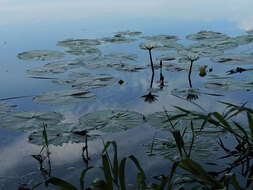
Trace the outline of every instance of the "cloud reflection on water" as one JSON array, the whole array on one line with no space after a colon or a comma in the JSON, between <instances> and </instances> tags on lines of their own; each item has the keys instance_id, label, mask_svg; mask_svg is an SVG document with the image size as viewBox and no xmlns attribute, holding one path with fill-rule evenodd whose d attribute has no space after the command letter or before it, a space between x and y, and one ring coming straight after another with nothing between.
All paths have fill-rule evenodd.
<instances>
[{"instance_id":1,"label":"cloud reflection on water","mask_svg":"<svg viewBox=\"0 0 253 190\"><path fill-rule=\"evenodd\" d=\"M244 0L240 1L234 0L209 0L205 1L201 0L194 0L190 1L184 0L171 1L165 0L159 0L155 1L151 0L138 0L140 1L130 0L126 1L120 0L95 0L89 1L77 0L73 1L65 0L58 1L60 0L51 1L47 0L43 1L33 1L29 0L23 1L12 1L2 0L0 10L1 14L0 21L0 25L5 24L19 23L38 22L67 21L78 20L86 18L91 20L95 20L103 18L103 20L110 19L146 18L159 18L173 20L200 20L205 21L220 20L224 20L237 22L240 27L244 29L252 29L253 25L249 18L252 18L251 9L253 6L253 1L249 0Z\"/></svg>"}]
</instances>

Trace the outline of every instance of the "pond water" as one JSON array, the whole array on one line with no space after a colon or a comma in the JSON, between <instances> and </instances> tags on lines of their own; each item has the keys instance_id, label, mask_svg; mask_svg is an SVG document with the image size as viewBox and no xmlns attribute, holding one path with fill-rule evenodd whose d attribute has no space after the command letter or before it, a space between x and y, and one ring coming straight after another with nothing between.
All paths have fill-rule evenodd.
<instances>
[{"instance_id":1,"label":"pond water","mask_svg":"<svg viewBox=\"0 0 253 190\"><path fill-rule=\"evenodd\" d=\"M157 112L170 111L175 110L173 106L179 106L189 109L206 112L213 111L221 111L225 108L219 101L231 102L236 104L247 102L249 107L253 107L252 65L253 59L253 16L251 9L253 2L248 0L236 1L207 1L195 0L190 2L185 0L174 1L135 1L95 0L86 2L78 0L71 2L66 0L48 1L13 1L1 0L0 35L0 88L0 110L2 122L0 126L0 189L17 189L20 184L34 185L43 180L36 161L31 155L38 154L41 149L40 127L42 122L55 127L52 131L53 137L57 136L55 131L64 133L64 139L56 138L50 148L54 176L60 177L78 186L80 173L85 166L81 156L83 143L81 137L68 136L70 130L97 129L91 132L91 137L101 135L104 140L116 140L120 156L135 155L150 176L166 173L171 163L163 156L148 156L149 146L154 135L165 138L168 134L160 130L163 124ZM100 154L103 147L101 138L90 139L89 144L90 165L100 165ZM191 77L191 88L187 77L190 65L189 57L198 54L199 58L194 62ZM152 44L152 56L155 67L153 79L148 50ZM102 177L102 172L94 171L87 178L88 183L96 177ZM237 67L244 68L245 72L231 74ZM204 159L212 159L215 154L203 153ZM161 56L165 57L162 68L158 67ZM133 184L136 176L129 176L128 182ZM206 76L200 76L200 68L206 70ZM106 123L108 128L98 129ZM135 171L131 165L129 171ZM203 145L204 150L210 145ZM103 110L117 110L105 112Z\"/></svg>"}]
</instances>

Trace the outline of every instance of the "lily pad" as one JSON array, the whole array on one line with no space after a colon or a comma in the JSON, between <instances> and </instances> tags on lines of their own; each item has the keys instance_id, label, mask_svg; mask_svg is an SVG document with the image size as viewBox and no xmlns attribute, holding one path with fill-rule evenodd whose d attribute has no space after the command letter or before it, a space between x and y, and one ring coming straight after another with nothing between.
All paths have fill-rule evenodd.
<instances>
[{"instance_id":1,"label":"lily pad","mask_svg":"<svg viewBox=\"0 0 253 190\"><path fill-rule=\"evenodd\" d=\"M83 136L80 128L81 127L77 127L77 124L69 123L59 123L53 126L48 126L46 130L47 132L48 144L59 146L63 145L65 143L80 143L85 142L85 140L86 132ZM42 145L45 144L45 141L42 135L43 128L33 132L29 135L28 139L30 143L38 145ZM88 133L88 140L92 140L96 138L98 136L96 135L89 135ZM79 128L79 130L76 130L76 128Z\"/></svg>"},{"instance_id":2,"label":"lily pad","mask_svg":"<svg viewBox=\"0 0 253 190\"><path fill-rule=\"evenodd\" d=\"M138 39L131 38L121 35L115 34L117 35L115 35L112 37L105 37L101 39L103 41L109 43L120 43L118 44L123 43L128 43L136 41Z\"/></svg>"},{"instance_id":3,"label":"lily pad","mask_svg":"<svg viewBox=\"0 0 253 190\"><path fill-rule=\"evenodd\" d=\"M22 60L37 61L45 61L59 59L64 57L64 53L58 51L46 50L31 50L33 51L29 51L23 52L18 54L17 57Z\"/></svg>"},{"instance_id":4,"label":"lily pad","mask_svg":"<svg viewBox=\"0 0 253 190\"><path fill-rule=\"evenodd\" d=\"M180 39L176 36L174 35L166 35L162 34L160 35L147 36L143 36L142 38L150 41L166 41L170 40L171 41L176 41Z\"/></svg>"},{"instance_id":5,"label":"lily pad","mask_svg":"<svg viewBox=\"0 0 253 190\"><path fill-rule=\"evenodd\" d=\"M186 39L190 40L201 41L217 41L230 39L228 38L230 37L226 35L219 32L207 31L203 30L197 33L193 34L191 34L186 36Z\"/></svg>"},{"instance_id":6,"label":"lily pad","mask_svg":"<svg viewBox=\"0 0 253 190\"><path fill-rule=\"evenodd\" d=\"M46 92L40 95L33 98L33 101L40 104L57 105L61 105L77 103L88 101L89 101L95 98L97 96L93 93L85 90L75 89L70 89L66 90L62 90L52 91Z\"/></svg>"},{"instance_id":7,"label":"lily pad","mask_svg":"<svg viewBox=\"0 0 253 190\"><path fill-rule=\"evenodd\" d=\"M97 75L88 77L80 78L73 82L72 87L80 89L93 89L98 88L105 87L112 84L116 81L114 77L110 75L105 74L101 74Z\"/></svg>"},{"instance_id":8,"label":"lily pad","mask_svg":"<svg viewBox=\"0 0 253 190\"><path fill-rule=\"evenodd\" d=\"M161 55L157 57L156 56L156 60L169 61L175 60L180 57L178 54L163 54L165 55Z\"/></svg>"},{"instance_id":9,"label":"lily pad","mask_svg":"<svg viewBox=\"0 0 253 190\"><path fill-rule=\"evenodd\" d=\"M164 63L163 66L165 69L165 70L173 72L188 71L190 68L190 64L188 63L174 63L168 62L170 63ZM199 71L199 70L201 66L196 64L193 64L192 67L192 71Z\"/></svg>"},{"instance_id":10,"label":"lily pad","mask_svg":"<svg viewBox=\"0 0 253 190\"><path fill-rule=\"evenodd\" d=\"M245 35L237 36L233 38L239 45L246 45L253 42L253 34L248 34L250 35Z\"/></svg>"},{"instance_id":11,"label":"lily pad","mask_svg":"<svg viewBox=\"0 0 253 190\"><path fill-rule=\"evenodd\" d=\"M99 40L95 39L65 39L67 40L60 41L56 44L59 46L71 48L84 48L92 46L100 45L102 43Z\"/></svg>"},{"instance_id":12,"label":"lily pad","mask_svg":"<svg viewBox=\"0 0 253 190\"><path fill-rule=\"evenodd\" d=\"M205 83L205 88L206 88L214 90L223 91L234 91L243 90L252 91L253 89L253 82L244 81L228 79L224 80L219 80L215 79L217 80L212 80Z\"/></svg>"},{"instance_id":13,"label":"lily pad","mask_svg":"<svg viewBox=\"0 0 253 190\"><path fill-rule=\"evenodd\" d=\"M42 124L45 123L50 126L55 125L64 119L63 115L59 113L50 111L27 111L25 112L19 112L4 116L1 119L0 127L3 128L10 130L20 130L24 131L35 130L41 127Z\"/></svg>"},{"instance_id":14,"label":"lily pad","mask_svg":"<svg viewBox=\"0 0 253 190\"><path fill-rule=\"evenodd\" d=\"M135 61L137 58L138 57L137 54L129 53L122 53L118 52L114 52L109 54L104 55L105 58L115 60L124 61L128 60Z\"/></svg>"},{"instance_id":15,"label":"lily pad","mask_svg":"<svg viewBox=\"0 0 253 190\"><path fill-rule=\"evenodd\" d=\"M121 35L126 36L138 36L142 34L142 32L137 31L133 31L128 30L124 31L120 31L115 34L115 36L123 36Z\"/></svg>"},{"instance_id":16,"label":"lily pad","mask_svg":"<svg viewBox=\"0 0 253 190\"><path fill-rule=\"evenodd\" d=\"M102 53L100 49L95 47L83 47L81 48L71 48L68 50L66 52L71 54L79 56L83 56L87 54L94 54L101 55Z\"/></svg>"},{"instance_id":17,"label":"lily pad","mask_svg":"<svg viewBox=\"0 0 253 190\"><path fill-rule=\"evenodd\" d=\"M46 64L42 67L36 68L32 68L28 70L27 71L28 74L37 75L46 75L62 73L66 72L68 70L81 67L83 66L83 64L81 60L63 60L65 61L60 61L48 63Z\"/></svg>"},{"instance_id":18,"label":"lily pad","mask_svg":"<svg viewBox=\"0 0 253 190\"><path fill-rule=\"evenodd\" d=\"M221 55L214 57L211 58L211 61L221 63L225 63L241 65L242 64L251 64L253 63L252 59L253 61L253 54L223 54L225 55Z\"/></svg>"},{"instance_id":19,"label":"lily pad","mask_svg":"<svg viewBox=\"0 0 253 190\"><path fill-rule=\"evenodd\" d=\"M0 101L0 115L3 115L10 112L15 108L18 106L16 105L10 105L2 101Z\"/></svg>"},{"instance_id":20,"label":"lily pad","mask_svg":"<svg viewBox=\"0 0 253 190\"><path fill-rule=\"evenodd\" d=\"M116 132L123 131L139 126L143 123L143 115L137 112L128 111L110 110L103 110L105 111L100 111L86 114L79 119L81 126L83 126L86 130L90 131L91 130L97 130L101 131L105 133L110 132Z\"/></svg>"},{"instance_id":21,"label":"lily pad","mask_svg":"<svg viewBox=\"0 0 253 190\"><path fill-rule=\"evenodd\" d=\"M179 44L174 41L145 41L147 42L143 42L139 44L140 49L146 50L151 49L160 50L158 51L169 50L179 50L183 48L183 45Z\"/></svg>"}]
</instances>

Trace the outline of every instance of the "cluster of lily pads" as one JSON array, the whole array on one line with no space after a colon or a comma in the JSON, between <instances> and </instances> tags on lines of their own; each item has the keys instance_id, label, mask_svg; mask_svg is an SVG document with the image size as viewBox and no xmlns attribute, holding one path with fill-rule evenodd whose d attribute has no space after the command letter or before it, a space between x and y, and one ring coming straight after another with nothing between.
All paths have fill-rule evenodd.
<instances>
[{"instance_id":1,"label":"cluster of lily pads","mask_svg":"<svg viewBox=\"0 0 253 190\"><path fill-rule=\"evenodd\" d=\"M250 64L253 59L253 54L224 54L224 51L230 49L253 42L253 35L251 30L245 35L234 37L230 37L222 33L209 31L201 31L197 33L186 36L187 39L197 42L187 46L178 43L179 38L174 35L163 35L143 36L141 32L124 31L116 33L113 37L106 37L99 39L68 39L58 42L57 45L66 48L65 53L59 51L39 50L28 51L18 54L18 58L27 61L49 61L41 67L28 69L27 73L34 78L44 78L52 80L53 83L60 85L71 85L72 89L60 90L46 92L33 98L36 103L52 105L57 105L77 103L94 99L96 96L90 89L105 87L113 84L116 80L112 75L106 74L98 74L94 75L87 72L69 72L70 70L78 68L95 69L113 69L120 71L136 72L147 68L147 65L143 66L138 63L138 55L134 53L113 52L104 54L99 46L104 44L117 43L115 44L129 43L140 40L139 48L144 50L173 51L175 53L164 54L157 57L157 60L165 62L163 65L167 71L182 71L189 70L188 61L194 59L194 61L200 57L210 57L212 62L238 64ZM150 122L151 126L162 128L168 128L158 121L166 120L166 115L160 116L164 113L154 113L149 116L145 116L140 113L130 111L106 110L98 112L89 113L81 117L77 124L63 122L64 118L60 113L44 111L32 111L16 113L8 115L2 117L2 121L0 127L8 129L31 131L33 132L29 135L29 142L42 145L41 126L43 122L48 124L48 132L49 142L56 145L69 142L82 142L84 139L81 132L87 130L92 138L104 133L126 130L140 125L144 122ZM252 82L236 81L229 78L224 78L217 76L212 78L210 74L209 81L205 84L205 88L219 90L227 89L236 90L247 89L252 90ZM193 89L181 90L174 89L171 93L191 100L197 99L198 95L205 92ZM74 55L74 58L67 60L62 60L66 54ZM193 70L199 70L201 66L193 65ZM69 73L63 77L57 75L67 72ZM187 121L184 121L181 126L186 125ZM8 110L8 106L4 106L4 108Z\"/></svg>"}]
</instances>

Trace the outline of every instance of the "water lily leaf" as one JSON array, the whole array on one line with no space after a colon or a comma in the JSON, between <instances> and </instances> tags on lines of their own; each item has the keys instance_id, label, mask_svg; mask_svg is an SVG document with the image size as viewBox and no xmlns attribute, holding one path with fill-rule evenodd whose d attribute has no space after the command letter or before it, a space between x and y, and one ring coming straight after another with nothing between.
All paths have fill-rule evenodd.
<instances>
[{"instance_id":1,"label":"water lily leaf","mask_svg":"<svg viewBox=\"0 0 253 190\"><path fill-rule=\"evenodd\" d=\"M86 77L83 77L76 80L72 83L72 87L80 89L93 89L98 88L105 87L114 83L116 80L113 76L106 74L100 74L98 75Z\"/></svg>"},{"instance_id":2,"label":"water lily leaf","mask_svg":"<svg viewBox=\"0 0 253 190\"><path fill-rule=\"evenodd\" d=\"M156 35L148 36L144 36L141 38L151 41L166 41L170 40L171 41L176 41L180 39L176 36L174 35L165 35L161 34L163 35Z\"/></svg>"},{"instance_id":3,"label":"water lily leaf","mask_svg":"<svg viewBox=\"0 0 253 190\"><path fill-rule=\"evenodd\" d=\"M190 68L190 64L188 63L174 63L168 62L170 63L164 63L163 66L165 69L166 70L172 72L188 71ZM201 66L196 64L193 64L192 67L192 71L199 71L199 70Z\"/></svg>"},{"instance_id":4,"label":"water lily leaf","mask_svg":"<svg viewBox=\"0 0 253 190\"><path fill-rule=\"evenodd\" d=\"M100 49L95 47L85 47L81 48L71 48L65 52L75 55L80 56L82 56L88 54L94 54L101 55L102 53Z\"/></svg>"},{"instance_id":5,"label":"water lily leaf","mask_svg":"<svg viewBox=\"0 0 253 190\"><path fill-rule=\"evenodd\" d=\"M156 60L169 61L175 60L181 56L177 54L164 54L162 55L161 55L157 57L156 56Z\"/></svg>"},{"instance_id":6,"label":"water lily leaf","mask_svg":"<svg viewBox=\"0 0 253 190\"><path fill-rule=\"evenodd\" d=\"M80 131L80 127L77 127L77 124L69 123L59 123L53 126L48 126L46 130L47 130L47 133L48 143L57 146L62 145L65 143L80 143L85 142L85 140L86 132L84 136ZM43 138L42 133L43 129L42 128L38 130L31 133L28 138L29 142L33 144L39 145L43 145L45 141ZM87 137L89 141L90 140L94 140L97 136L98 135L89 135L89 133ZM79 128L79 131L76 130L76 128Z\"/></svg>"},{"instance_id":7,"label":"water lily leaf","mask_svg":"<svg viewBox=\"0 0 253 190\"><path fill-rule=\"evenodd\" d=\"M67 40L60 41L56 44L59 46L71 48L84 48L92 46L100 45L102 43L99 40L95 39L65 39Z\"/></svg>"},{"instance_id":8,"label":"water lily leaf","mask_svg":"<svg viewBox=\"0 0 253 190\"><path fill-rule=\"evenodd\" d=\"M66 72L68 70L81 67L83 66L83 64L81 60L63 60L65 61L60 61L48 63L46 64L42 67L36 68L32 68L28 70L27 71L28 74L35 75L46 75L62 73Z\"/></svg>"},{"instance_id":9,"label":"water lily leaf","mask_svg":"<svg viewBox=\"0 0 253 190\"><path fill-rule=\"evenodd\" d=\"M253 34L248 34L250 35L245 35L237 36L233 38L239 45L246 45L252 42L253 42Z\"/></svg>"},{"instance_id":10,"label":"water lily leaf","mask_svg":"<svg viewBox=\"0 0 253 190\"><path fill-rule=\"evenodd\" d=\"M115 52L108 54L104 55L105 58L114 60L123 61L129 60L134 61L136 60L138 56L136 55L138 54L126 53Z\"/></svg>"},{"instance_id":11,"label":"water lily leaf","mask_svg":"<svg viewBox=\"0 0 253 190\"><path fill-rule=\"evenodd\" d=\"M89 131L92 130L97 130L101 131L105 133L110 132L117 132L127 130L138 126L142 124L143 122L143 115L139 113L130 111L109 110L103 110L105 111L100 111L86 114L79 119L81 126L85 128L85 129Z\"/></svg>"},{"instance_id":12,"label":"water lily leaf","mask_svg":"<svg viewBox=\"0 0 253 190\"><path fill-rule=\"evenodd\" d=\"M143 66L133 65L128 64L124 63L119 63L113 62L115 63L108 63L107 66L108 68L112 68L119 71L132 72L137 72L141 70L146 69L147 68Z\"/></svg>"},{"instance_id":13,"label":"water lily leaf","mask_svg":"<svg viewBox=\"0 0 253 190\"><path fill-rule=\"evenodd\" d=\"M95 39L65 39L67 40L60 41L56 44L59 46L70 48L65 52L75 55L80 56L80 55L91 54L101 54L101 50L94 46L100 45L101 43L99 40Z\"/></svg>"},{"instance_id":14,"label":"water lily leaf","mask_svg":"<svg viewBox=\"0 0 253 190\"><path fill-rule=\"evenodd\" d=\"M103 41L109 43L128 43L136 41L138 39L131 38L121 35L115 34L117 35L115 35L112 37L105 37L101 39Z\"/></svg>"},{"instance_id":15,"label":"water lily leaf","mask_svg":"<svg viewBox=\"0 0 253 190\"><path fill-rule=\"evenodd\" d=\"M45 123L50 126L51 125L55 125L64 119L63 115L59 113L50 111L26 111L24 112L19 112L4 116L1 119L0 127L3 128L10 130L19 130L26 131L38 129L44 123Z\"/></svg>"},{"instance_id":16,"label":"water lily leaf","mask_svg":"<svg viewBox=\"0 0 253 190\"><path fill-rule=\"evenodd\" d=\"M146 117L149 124L153 127L164 131L168 131L165 139L158 138L154 138L152 142L152 149L152 154L160 155L166 157L174 158L179 155L178 149L174 138L173 137L172 132L176 130L180 131L180 133L183 137L185 149L188 153L192 142L192 135L191 122L190 117L186 116L178 119L174 118L170 123L168 119L173 117L178 114L183 114L178 111L164 111L162 112L156 112L151 114ZM203 159L207 158L211 154L214 149L217 149L217 145L216 141L217 135L219 136L223 135L223 131L210 125L206 125L202 130L201 127L203 121L199 120L192 120L194 131L194 142L192 150L192 157L199 159Z\"/></svg>"},{"instance_id":17,"label":"water lily leaf","mask_svg":"<svg viewBox=\"0 0 253 190\"><path fill-rule=\"evenodd\" d=\"M37 61L43 61L59 59L63 57L64 57L64 53L58 51L46 50L31 50L33 51L29 51L23 52L18 54L17 57L22 60Z\"/></svg>"},{"instance_id":18,"label":"water lily leaf","mask_svg":"<svg viewBox=\"0 0 253 190\"><path fill-rule=\"evenodd\" d=\"M229 39L229 36L226 35L219 32L207 31L203 30L197 33L193 34L191 34L186 36L186 39L190 40L199 41L207 40L208 41L216 41L225 40Z\"/></svg>"},{"instance_id":19,"label":"water lily leaf","mask_svg":"<svg viewBox=\"0 0 253 190\"><path fill-rule=\"evenodd\" d=\"M166 41L149 41L143 42L139 44L140 49L146 50L151 49L160 50L158 51L169 50L179 50L183 48L183 45L179 44L174 41L169 41L170 40Z\"/></svg>"},{"instance_id":20,"label":"water lily leaf","mask_svg":"<svg viewBox=\"0 0 253 190\"><path fill-rule=\"evenodd\" d=\"M56 105L60 105L78 103L88 101L89 101L95 98L96 96L95 94L85 90L75 89L69 89L65 90L61 90L53 91L46 92L40 95L33 98L33 101L40 104Z\"/></svg>"},{"instance_id":21,"label":"water lily leaf","mask_svg":"<svg viewBox=\"0 0 253 190\"><path fill-rule=\"evenodd\" d=\"M253 35L253 29L246 31L248 34Z\"/></svg>"},{"instance_id":22,"label":"water lily leaf","mask_svg":"<svg viewBox=\"0 0 253 190\"><path fill-rule=\"evenodd\" d=\"M142 34L142 32L137 31L133 31L128 30L124 31L120 31L115 34L115 36L120 36L118 37L125 36L138 36Z\"/></svg>"},{"instance_id":23,"label":"water lily leaf","mask_svg":"<svg viewBox=\"0 0 253 190\"><path fill-rule=\"evenodd\" d=\"M0 101L0 115L1 115L11 112L15 107L16 109L17 105L10 105L2 101Z\"/></svg>"},{"instance_id":24,"label":"water lily leaf","mask_svg":"<svg viewBox=\"0 0 253 190\"><path fill-rule=\"evenodd\" d=\"M108 57L108 58L100 56L91 56L84 59L85 64L84 67L90 69L114 69L120 71L132 72L136 72L140 70L145 69L145 67L137 65L135 65L124 63L120 61L116 61L110 60L112 59ZM118 60L123 59L131 59L135 58L135 54L131 55L132 54L121 54L124 56L126 55L126 57L120 57L117 58ZM131 57L128 56L130 55Z\"/></svg>"},{"instance_id":25,"label":"water lily leaf","mask_svg":"<svg viewBox=\"0 0 253 190\"><path fill-rule=\"evenodd\" d=\"M215 79L217 80L212 80L205 83L205 88L206 88L214 90L223 91L234 91L243 90L252 91L253 89L253 82L244 81L228 79L224 80L219 80Z\"/></svg>"},{"instance_id":26,"label":"water lily leaf","mask_svg":"<svg viewBox=\"0 0 253 190\"><path fill-rule=\"evenodd\" d=\"M221 63L238 64L238 65L243 64L251 64L253 59L253 54L223 54L225 55L221 55L214 57L211 58L211 61Z\"/></svg>"},{"instance_id":27,"label":"water lily leaf","mask_svg":"<svg viewBox=\"0 0 253 190\"><path fill-rule=\"evenodd\" d=\"M87 78L91 77L91 74L86 72L71 72L68 76L68 78L56 78L52 80L52 82L57 84L60 85L69 85L69 84L71 85L77 80L81 78Z\"/></svg>"}]
</instances>

